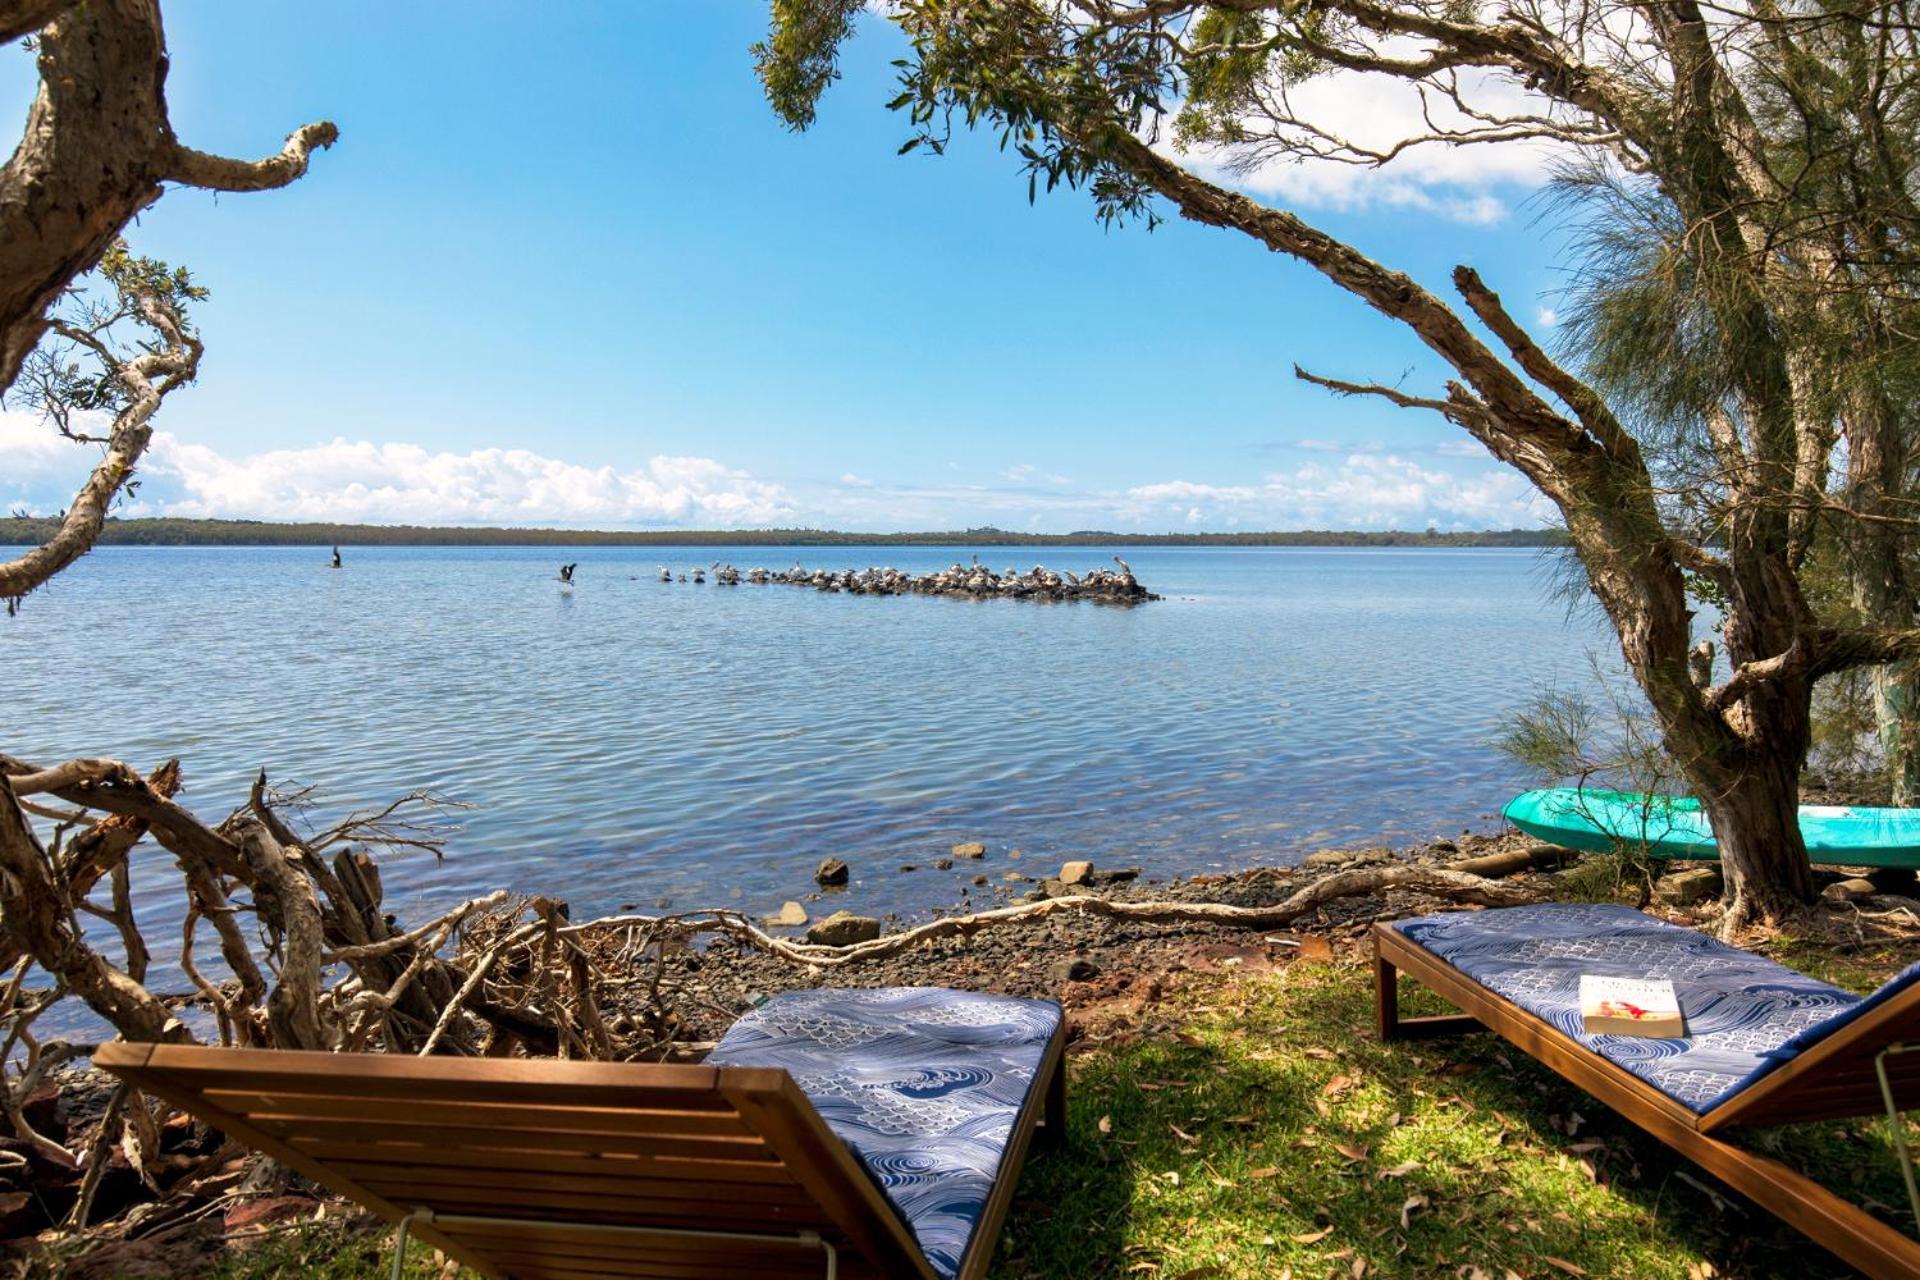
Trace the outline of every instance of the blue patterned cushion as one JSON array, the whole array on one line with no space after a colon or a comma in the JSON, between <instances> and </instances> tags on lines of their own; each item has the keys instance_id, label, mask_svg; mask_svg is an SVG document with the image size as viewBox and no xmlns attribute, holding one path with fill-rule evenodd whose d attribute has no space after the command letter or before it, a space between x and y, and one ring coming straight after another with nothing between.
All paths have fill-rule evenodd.
<instances>
[{"instance_id":1,"label":"blue patterned cushion","mask_svg":"<svg viewBox=\"0 0 1920 1280\"><path fill-rule=\"evenodd\" d=\"M777 995L735 1022L706 1061L714 1065L785 1068L834 1131L852 1148L912 1230L933 1270L950 1280L957 1272L994 1183L1013 1124L1033 1088L1045 1050L1062 1017L1057 1003L932 988L802 990Z\"/></svg>"},{"instance_id":2,"label":"blue patterned cushion","mask_svg":"<svg viewBox=\"0 0 1920 1280\"><path fill-rule=\"evenodd\" d=\"M1621 905L1544 904L1478 912L1446 913L1395 922L1394 929L1502 997L1531 1012L1697 1113L1707 1112L1920 976L1920 965L1911 967L1866 1000L1690 929L1668 924ZM1672 980L1689 1032L1679 1039L1587 1034L1582 1030L1577 989L1581 974Z\"/></svg>"}]
</instances>

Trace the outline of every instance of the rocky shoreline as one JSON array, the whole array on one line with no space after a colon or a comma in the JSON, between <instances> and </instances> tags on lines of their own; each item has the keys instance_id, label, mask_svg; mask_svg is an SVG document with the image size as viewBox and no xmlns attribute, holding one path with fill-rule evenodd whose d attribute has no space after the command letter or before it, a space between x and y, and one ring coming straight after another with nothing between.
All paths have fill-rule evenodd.
<instances>
[{"instance_id":1,"label":"rocky shoreline","mask_svg":"<svg viewBox=\"0 0 1920 1280\"><path fill-rule=\"evenodd\" d=\"M1220 973L1223 967L1270 968L1304 951L1324 954L1332 941L1361 938L1372 921L1445 906L1441 899L1392 888L1381 894L1335 900L1290 929L1258 931L1227 924L1118 920L1074 911L961 937L939 938L909 951L828 969L799 964L726 939L675 950L661 960L663 988L675 993L680 1038L695 1055L743 1012L778 991L817 986L943 985L1012 995L1060 999L1069 1011L1119 998L1157 998L1192 973ZM1531 876L1544 846L1522 834L1470 835L1400 850L1383 847L1315 852L1298 865L1178 878L1155 877L1136 867L1105 867L1077 858L1055 869L1036 869L1015 849L994 854L982 843L961 844L924 866L938 871L969 861L981 869L953 906L932 909L933 918L1086 893L1121 902L1219 903L1244 907L1270 906L1325 875L1360 867L1404 864L1439 866L1493 860ZM833 909L844 864L834 858L821 865L822 888L765 920L767 929L827 945L846 945L897 931L906 922Z\"/></svg>"},{"instance_id":2,"label":"rocky shoreline","mask_svg":"<svg viewBox=\"0 0 1920 1280\"><path fill-rule=\"evenodd\" d=\"M1416 890L1392 889L1334 900L1284 930L1251 930L1229 923L1124 921L1073 910L968 936L935 939L908 951L832 968L802 965L726 939L680 949L660 959L663 985L677 996L678 1036L693 1057L742 1013L776 992L814 986L944 985L1011 995L1060 999L1070 1015L1070 1041L1078 1036L1091 1010L1097 1023L1116 1004L1146 1005L1195 976L1273 968L1298 956L1361 948L1372 923L1460 905ZM1261 867L1222 874L1163 879L1133 867L1103 867L1086 860L1069 860L1054 874L1033 869L1016 849L993 854L981 843L958 845L928 868L966 860L982 868L954 905L930 911L934 918L1089 892L1111 900L1269 906L1326 876L1365 867L1434 866L1493 876L1543 897L1591 897L1595 887L1579 880L1595 862L1516 832L1438 840L1403 849L1382 846L1317 851L1291 867ZM770 931L829 945L847 945L898 931L910 922L833 909L845 864L829 858L820 891L805 896L819 918L795 919L808 910L799 900L765 922ZM1843 933L1857 910L1911 911L1920 926L1920 886L1911 872L1880 872L1869 876L1822 870L1824 917ZM1679 862L1648 883L1648 909L1682 923L1709 925L1721 881L1717 864Z\"/></svg>"}]
</instances>

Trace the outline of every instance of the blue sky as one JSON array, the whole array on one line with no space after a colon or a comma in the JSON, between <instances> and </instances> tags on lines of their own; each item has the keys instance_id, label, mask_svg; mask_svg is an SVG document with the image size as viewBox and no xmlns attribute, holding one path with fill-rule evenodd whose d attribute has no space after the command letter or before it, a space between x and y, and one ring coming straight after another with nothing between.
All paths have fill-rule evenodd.
<instances>
[{"instance_id":1,"label":"blue sky","mask_svg":"<svg viewBox=\"0 0 1920 1280\"><path fill-rule=\"evenodd\" d=\"M1337 400L1291 377L1294 362L1331 374L1438 387L1443 371L1409 336L1316 276L1232 233L1181 224L1105 231L1077 193L1027 202L1024 181L988 138L961 139L944 158L895 156L906 122L887 112L898 36L869 20L812 132L787 133L763 104L747 48L766 25L761 0L707 0L699 5L432 3L335 5L321 19L293 5L201 0L169 6L172 120L188 145L235 155L266 155L300 122L334 118L343 138L291 189L252 196L173 190L131 230L136 250L190 265L215 294L198 315L208 349L199 384L169 399L135 513L529 524L1074 529L1504 526L1537 520L1538 498L1447 423L1373 403ZM1245 183L1439 290L1455 262L1474 263L1525 317L1550 307L1558 278L1533 192L1543 168L1536 156L1452 154L1386 172L1272 170ZM88 458L17 409L0 416L0 501L45 510L64 505ZM22 120L33 89L30 53L0 54L0 117ZM1368 113L1364 93L1333 106Z\"/></svg>"}]
</instances>

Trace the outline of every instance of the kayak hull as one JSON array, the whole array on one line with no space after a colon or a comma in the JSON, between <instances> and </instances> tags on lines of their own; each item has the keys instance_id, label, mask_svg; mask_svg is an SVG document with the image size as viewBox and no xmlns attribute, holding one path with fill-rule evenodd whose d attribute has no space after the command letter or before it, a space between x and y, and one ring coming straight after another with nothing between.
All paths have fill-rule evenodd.
<instances>
[{"instance_id":1,"label":"kayak hull","mask_svg":"<svg viewBox=\"0 0 1920 1280\"><path fill-rule=\"evenodd\" d=\"M1609 852L1623 845L1643 845L1650 856L1665 859L1718 859L1718 852L1707 815L1696 799L1577 788L1556 788L1525 792L1508 804L1502 815L1515 827L1545 842L1587 852ZM1809 805L1800 807L1800 824L1812 863L1828 865L1920 869L1920 809Z\"/></svg>"}]
</instances>

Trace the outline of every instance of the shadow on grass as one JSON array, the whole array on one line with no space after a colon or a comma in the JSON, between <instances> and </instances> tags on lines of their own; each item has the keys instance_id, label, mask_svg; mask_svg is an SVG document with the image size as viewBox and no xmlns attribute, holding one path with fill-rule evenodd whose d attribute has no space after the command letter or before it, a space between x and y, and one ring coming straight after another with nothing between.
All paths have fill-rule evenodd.
<instances>
[{"instance_id":1,"label":"shadow on grass","mask_svg":"<svg viewBox=\"0 0 1920 1280\"><path fill-rule=\"evenodd\" d=\"M1382 1046L1371 1033L1370 973L1354 966L1296 966L1278 975L1243 979L1161 1012L1177 1031L1075 1058L1067 1147L1030 1162L996 1259L995 1277L1215 1277L1438 1276L1540 1276L1828 1278L1854 1274L1842 1264L1493 1036ZM1751 1143L1910 1231L1898 1166L1884 1120L1828 1124L1755 1134ZM1444 1012L1438 1000L1407 990L1409 1012Z\"/></svg>"}]
</instances>

